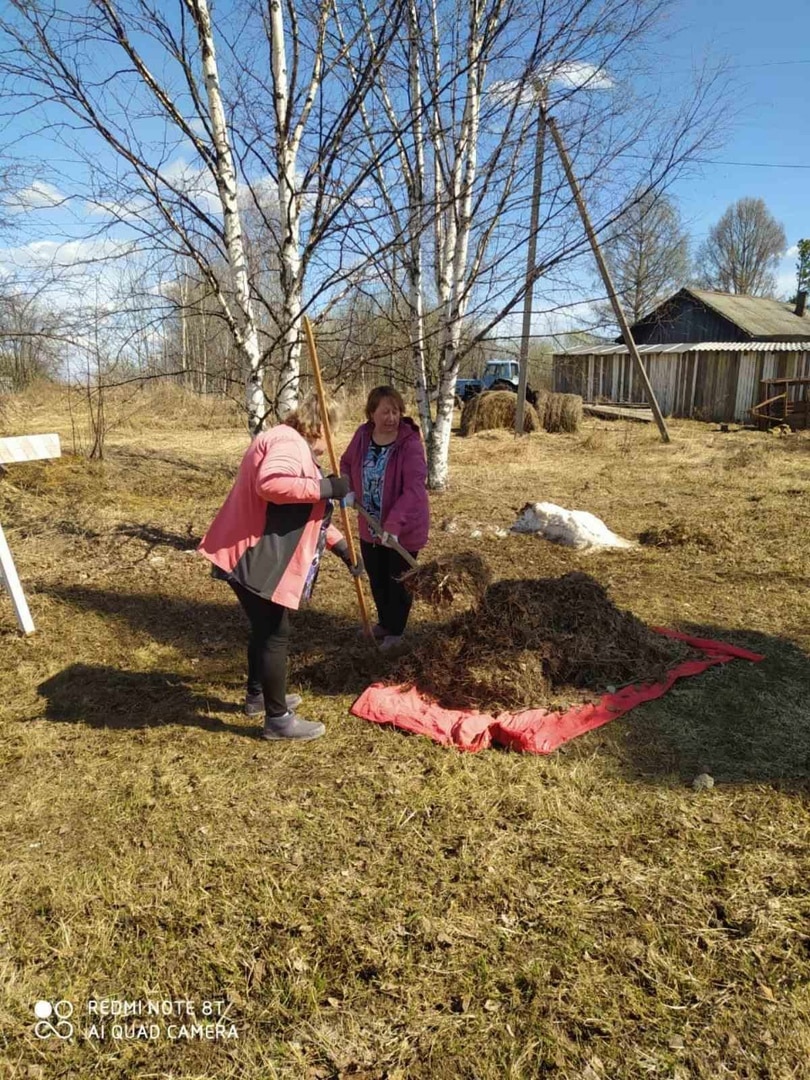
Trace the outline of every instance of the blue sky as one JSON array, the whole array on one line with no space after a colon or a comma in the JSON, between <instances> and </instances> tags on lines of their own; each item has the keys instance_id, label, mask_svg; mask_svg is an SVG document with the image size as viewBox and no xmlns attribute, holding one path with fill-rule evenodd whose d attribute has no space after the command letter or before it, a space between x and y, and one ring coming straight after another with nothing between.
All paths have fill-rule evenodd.
<instances>
[{"instance_id":1,"label":"blue sky","mask_svg":"<svg viewBox=\"0 0 810 1080\"><path fill-rule=\"evenodd\" d=\"M751 0L683 0L669 22L682 27L661 50L660 64L669 74L687 76L693 64L704 58L727 60L734 93L728 119L728 135L722 146L708 156L716 162L747 162L752 164L702 164L698 173L673 188L689 231L698 242L731 203L744 196L762 197L773 215L784 225L789 245L793 248L799 238L810 237L810 120L807 105L810 76L810 52L807 45L810 11L807 0L785 0L766 7ZM780 286L787 291L795 285L795 255L788 255L780 264Z\"/></svg>"},{"instance_id":2,"label":"blue sky","mask_svg":"<svg viewBox=\"0 0 810 1080\"><path fill-rule=\"evenodd\" d=\"M785 228L789 247L810 233L806 194L810 181L810 146L806 88L810 79L810 58L805 44L809 19L808 0L784 0L764 15L761 4L754 6L753 0L684 0L673 7L665 30L648 56L655 78L666 87L691 79L694 67L726 61L733 91L721 127L726 137L689 176L676 183L671 191L681 210L687 230L697 245L731 202L743 196L761 197ZM65 260L69 262L88 249L77 240L90 226L102 224L98 211L88 217L87 204L78 198L70 208L49 206L45 190L38 210L28 211L21 243L37 237L41 259L50 257L57 246L72 238L74 243L63 248ZM60 155L41 138L17 149L26 157L42 157L56 168L52 179L69 189L74 166L57 160ZM795 281L795 254L787 254L779 269L779 293L790 293ZM172 161L179 171L191 158L190 147L175 146ZM5 139L21 132L16 116L4 130ZM105 256L110 241L98 239L95 254ZM581 293L593 293L584 276ZM21 253L31 266L30 248Z\"/></svg>"}]
</instances>

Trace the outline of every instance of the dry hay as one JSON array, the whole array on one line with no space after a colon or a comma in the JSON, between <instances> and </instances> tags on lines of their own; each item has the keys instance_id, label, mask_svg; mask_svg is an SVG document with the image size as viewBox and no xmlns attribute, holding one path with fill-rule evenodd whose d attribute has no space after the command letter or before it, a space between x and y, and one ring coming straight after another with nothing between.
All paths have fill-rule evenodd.
<instances>
[{"instance_id":1,"label":"dry hay","mask_svg":"<svg viewBox=\"0 0 810 1080\"><path fill-rule=\"evenodd\" d=\"M548 401L551 396L551 392L541 388L534 393L534 399L531 403L535 410L542 427L548 403Z\"/></svg>"},{"instance_id":2,"label":"dry hay","mask_svg":"<svg viewBox=\"0 0 810 1080\"><path fill-rule=\"evenodd\" d=\"M475 418L480 400L481 394L476 394L468 399L463 406L460 421L460 435L465 436L473 434L475 430Z\"/></svg>"},{"instance_id":3,"label":"dry hay","mask_svg":"<svg viewBox=\"0 0 810 1080\"><path fill-rule=\"evenodd\" d=\"M448 606L460 595L480 602L491 580L491 574L483 559L476 552L463 552L456 554L443 555L409 571L399 579L415 599L423 600L435 606Z\"/></svg>"},{"instance_id":4,"label":"dry hay","mask_svg":"<svg viewBox=\"0 0 810 1080\"><path fill-rule=\"evenodd\" d=\"M690 529L684 522L676 522L671 525L662 527L652 527L639 534L639 544L666 549L680 546L691 545L708 552L717 552L719 543L708 533L699 529Z\"/></svg>"},{"instance_id":5,"label":"dry hay","mask_svg":"<svg viewBox=\"0 0 810 1080\"><path fill-rule=\"evenodd\" d=\"M559 578L497 581L487 589L477 606L438 629L422 648L402 660L396 675L449 707L508 708L564 704L600 696L608 687L655 680L690 651L683 644L656 634L635 616L616 607L601 584L582 572L571 572Z\"/></svg>"},{"instance_id":6,"label":"dry hay","mask_svg":"<svg viewBox=\"0 0 810 1080\"><path fill-rule=\"evenodd\" d=\"M574 433L579 430L583 417L582 396L572 394L550 393L547 398L542 416L542 426L547 432L554 433L562 432Z\"/></svg>"},{"instance_id":7,"label":"dry hay","mask_svg":"<svg viewBox=\"0 0 810 1080\"><path fill-rule=\"evenodd\" d=\"M517 395L512 391L487 391L478 395L466 403L462 411L461 424L461 435L470 435L480 431L495 429L513 430L515 426L517 401ZM525 433L541 430L540 419L535 408L527 402L525 406L523 429Z\"/></svg>"},{"instance_id":8,"label":"dry hay","mask_svg":"<svg viewBox=\"0 0 810 1080\"><path fill-rule=\"evenodd\" d=\"M12 435L17 434L23 420L23 412L18 402L13 395L0 392L0 436Z\"/></svg>"}]
</instances>

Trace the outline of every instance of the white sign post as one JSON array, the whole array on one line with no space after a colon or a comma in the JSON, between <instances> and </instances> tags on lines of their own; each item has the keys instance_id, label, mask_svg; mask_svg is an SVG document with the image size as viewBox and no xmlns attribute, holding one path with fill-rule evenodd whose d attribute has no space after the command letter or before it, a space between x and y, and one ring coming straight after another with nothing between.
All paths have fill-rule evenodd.
<instances>
[{"instance_id":1,"label":"white sign post","mask_svg":"<svg viewBox=\"0 0 810 1080\"><path fill-rule=\"evenodd\" d=\"M0 466L28 461L61 457L60 439L57 434L36 435L0 438ZM0 526L0 585L4 585L11 596L20 630L27 635L33 633L35 628L21 584L1 524Z\"/></svg>"}]
</instances>

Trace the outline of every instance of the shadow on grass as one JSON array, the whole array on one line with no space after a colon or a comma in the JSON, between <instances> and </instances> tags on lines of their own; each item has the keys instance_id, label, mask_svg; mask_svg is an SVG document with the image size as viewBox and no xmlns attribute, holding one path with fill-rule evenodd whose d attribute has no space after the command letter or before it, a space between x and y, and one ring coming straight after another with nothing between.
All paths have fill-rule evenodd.
<instances>
[{"instance_id":1,"label":"shadow on grass","mask_svg":"<svg viewBox=\"0 0 810 1080\"><path fill-rule=\"evenodd\" d=\"M39 591L73 607L79 612L90 611L124 622L133 630L144 633L157 642L174 646L196 658L204 655L208 646L214 651L232 642L234 650L243 650L247 624L231 591L222 584L222 603L159 592L132 592L78 585L50 585L42 587Z\"/></svg>"},{"instance_id":2,"label":"shadow on grass","mask_svg":"<svg viewBox=\"0 0 810 1080\"><path fill-rule=\"evenodd\" d=\"M222 583L222 603L165 594L124 592L77 585L44 587L40 591L76 608L79 612L89 610L119 622L163 645L168 645L189 656L215 664L221 670L223 663L232 669L234 678L245 678L248 622L230 589ZM306 607L293 613L290 649L290 685L306 687L318 693L357 694L375 679L384 678L390 666L376 649L357 637L357 621L317 607ZM82 652L81 635L75 631L76 655Z\"/></svg>"},{"instance_id":3,"label":"shadow on grass","mask_svg":"<svg viewBox=\"0 0 810 1080\"><path fill-rule=\"evenodd\" d=\"M800 781L804 790L810 779L810 658L787 639L751 632L743 633L712 625L687 625L680 628L693 636L729 641L767 657L757 665L739 659L676 683L672 691L593 734L615 753L633 777L651 780L677 775L687 781L706 771L719 782L765 782ZM250 727L222 722L208 712L226 713L239 707L196 693L176 672L137 673L112 667L75 663L39 687L49 701L47 714L50 719L114 727L138 727L167 724L197 725L207 730L253 734ZM247 621L224 585L222 603L144 593L124 593L81 586L42 589L79 609L89 609L122 621L160 643L170 644L192 656L227 666L237 681L244 677ZM356 621L314 606L294 614L290 661L290 686L324 694L359 694L370 682L390 680L396 659L383 656L357 637ZM206 678L202 668L195 679ZM75 654L82 652L79 638Z\"/></svg>"},{"instance_id":4,"label":"shadow on grass","mask_svg":"<svg viewBox=\"0 0 810 1080\"><path fill-rule=\"evenodd\" d=\"M637 779L639 774L648 779L677 775L688 782L704 771L720 782L755 782L798 781L804 790L810 777L810 657L787 639L755 632L738 632L712 625L685 625L678 627L692 636L729 642L766 656L759 664L739 659L710 669L696 677L679 680L666 695L628 714L616 729L618 751Z\"/></svg>"},{"instance_id":5,"label":"shadow on grass","mask_svg":"<svg viewBox=\"0 0 810 1080\"><path fill-rule=\"evenodd\" d=\"M162 593L129 592L78 585L48 585L38 589L42 594L51 596L79 610L89 610L124 622L133 630L144 633L157 642L175 646L195 657L205 656L207 646L212 652L233 651L243 656L247 639L248 622L231 590L222 582L222 601L218 602ZM305 607L292 614L291 653L298 654L344 653L359 644L356 621L316 607Z\"/></svg>"},{"instance_id":6,"label":"shadow on grass","mask_svg":"<svg viewBox=\"0 0 810 1080\"><path fill-rule=\"evenodd\" d=\"M121 523L116 528L116 533L124 536L141 540L148 544L151 550L158 546L167 546L180 551L195 550L201 541L201 537L192 533L191 525L187 526L187 531L185 535L147 524Z\"/></svg>"},{"instance_id":7,"label":"shadow on grass","mask_svg":"<svg viewBox=\"0 0 810 1080\"><path fill-rule=\"evenodd\" d=\"M212 699L196 692L177 674L163 671L143 672L124 671L108 666L74 663L38 686L38 692L47 699L46 719L57 722L86 724L91 727L123 730L165 726L195 726L211 732L227 732L254 737L260 732L257 725L225 723L209 713L212 708L217 712L240 711L238 706Z\"/></svg>"}]
</instances>

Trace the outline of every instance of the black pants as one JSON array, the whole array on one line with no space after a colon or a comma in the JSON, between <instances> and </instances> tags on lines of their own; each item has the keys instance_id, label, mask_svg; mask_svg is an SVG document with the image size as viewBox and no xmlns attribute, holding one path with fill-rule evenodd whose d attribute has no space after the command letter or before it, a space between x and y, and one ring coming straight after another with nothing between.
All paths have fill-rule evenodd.
<instances>
[{"instance_id":1,"label":"black pants","mask_svg":"<svg viewBox=\"0 0 810 1080\"><path fill-rule=\"evenodd\" d=\"M247 652L248 664L248 676L247 689L249 694L263 693L266 715L279 716L286 712L286 696L287 666L290 628L289 619L289 609L259 596L231 580L231 585L250 622L250 633Z\"/></svg>"},{"instance_id":2,"label":"black pants","mask_svg":"<svg viewBox=\"0 0 810 1080\"><path fill-rule=\"evenodd\" d=\"M396 579L410 568L409 564L395 551L379 544L372 544L361 540L361 551L378 615L379 624L386 630L389 635L400 636L404 632L412 604L412 598L406 589ZM412 557L416 557L417 552L412 552Z\"/></svg>"}]
</instances>

